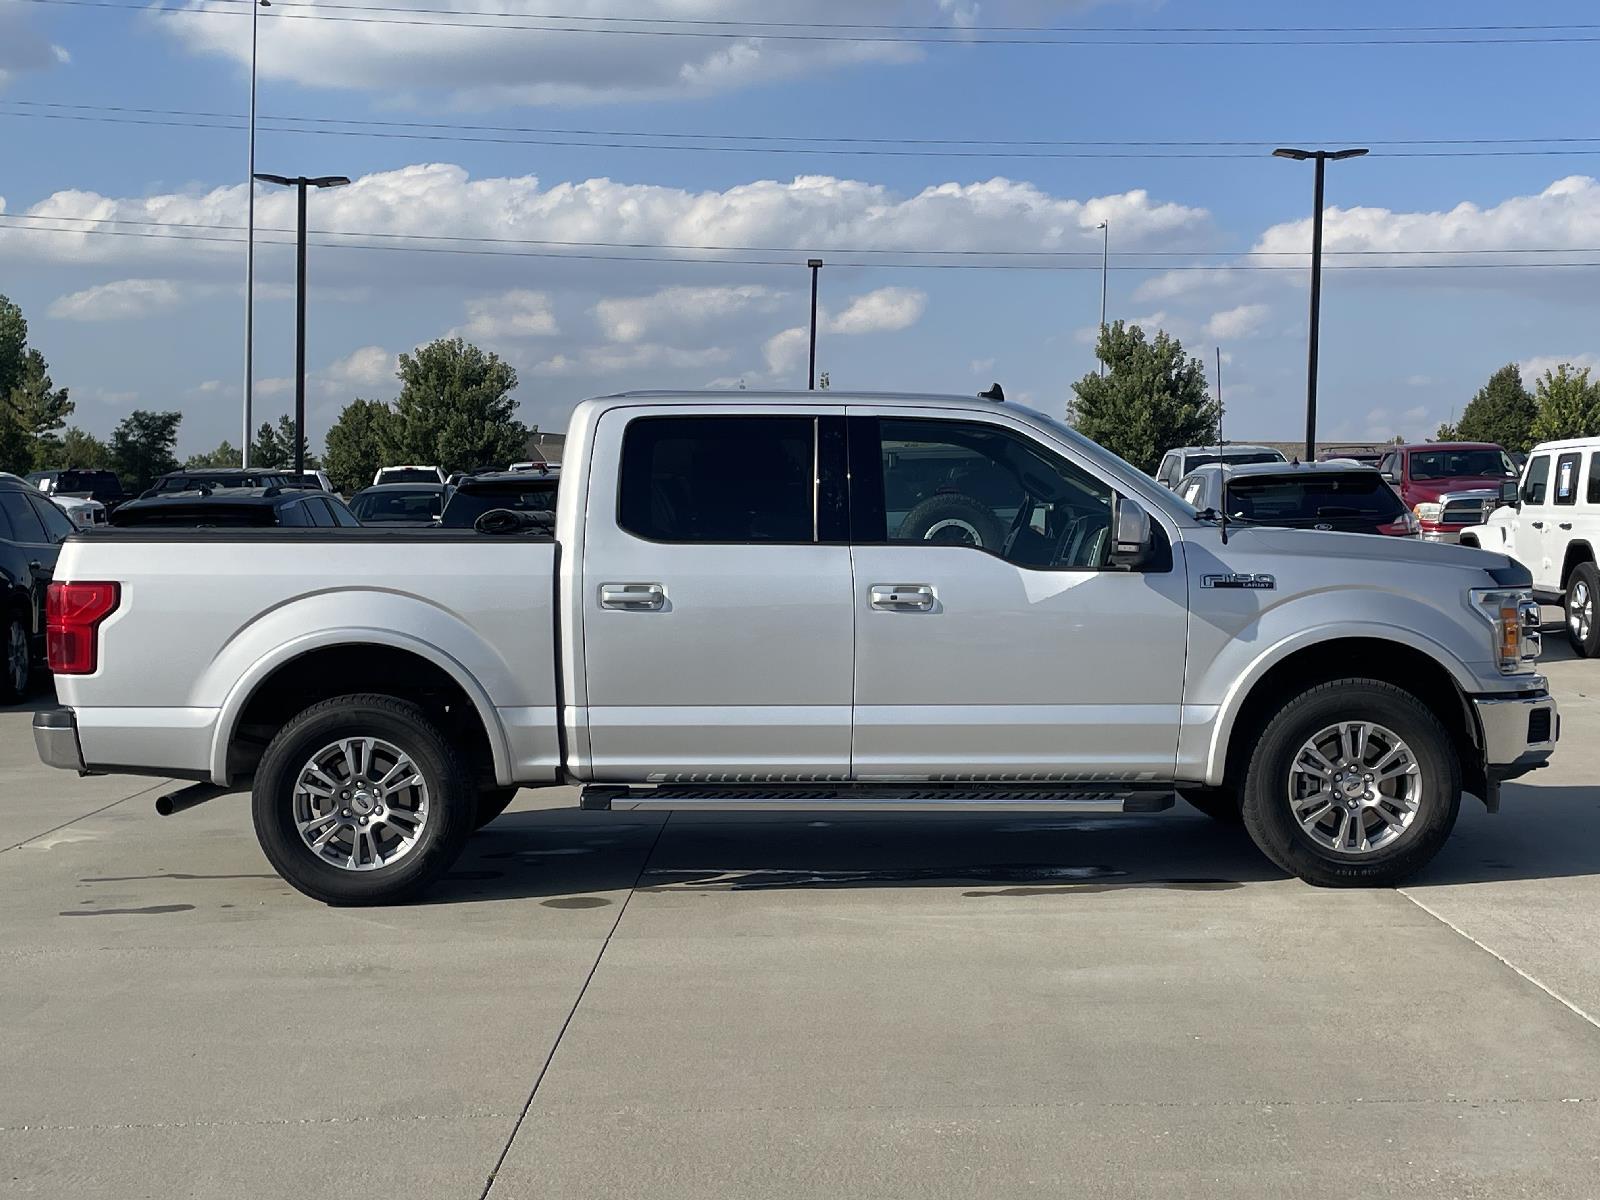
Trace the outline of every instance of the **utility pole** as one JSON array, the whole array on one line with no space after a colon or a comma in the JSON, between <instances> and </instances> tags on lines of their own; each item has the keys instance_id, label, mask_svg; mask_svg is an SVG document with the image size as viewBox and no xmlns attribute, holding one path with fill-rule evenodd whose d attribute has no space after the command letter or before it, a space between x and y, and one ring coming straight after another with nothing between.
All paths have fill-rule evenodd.
<instances>
[{"instance_id":1,"label":"utility pole","mask_svg":"<svg viewBox=\"0 0 1600 1200\"><path fill-rule=\"evenodd\" d=\"M1106 331L1107 319L1108 250L1109 246L1109 221L1103 221L1096 227L1103 232L1103 245L1100 313L1100 335L1103 340ZM1105 374L1105 361L1097 352L1097 357L1100 357L1099 374L1103 378Z\"/></svg>"},{"instance_id":2,"label":"utility pole","mask_svg":"<svg viewBox=\"0 0 1600 1200\"><path fill-rule=\"evenodd\" d=\"M823 265L823 260L819 258L808 259L807 265L811 271L811 287L809 353L808 390L816 390L816 356L819 270Z\"/></svg>"},{"instance_id":3,"label":"utility pole","mask_svg":"<svg viewBox=\"0 0 1600 1200\"><path fill-rule=\"evenodd\" d=\"M257 89L257 28L260 8L270 5L270 0L259 0L251 6L251 36L247 192L247 233L245 303L245 350L243 392L241 467L248 467L253 427L253 303L254 257L255 159Z\"/></svg>"},{"instance_id":4,"label":"utility pole","mask_svg":"<svg viewBox=\"0 0 1600 1200\"><path fill-rule=\"evenodd\" d=\"M1279 148L1273 151L1274 156L1298 161L1315 160L1313 232L1308 344L1306 439L1305 462L1316 462L1315 445L1318 368L1325 166L1328 160L1336 161L1367 155L1367 148L1352 148L1334 151Z\"/></svg>"}]
</instances>

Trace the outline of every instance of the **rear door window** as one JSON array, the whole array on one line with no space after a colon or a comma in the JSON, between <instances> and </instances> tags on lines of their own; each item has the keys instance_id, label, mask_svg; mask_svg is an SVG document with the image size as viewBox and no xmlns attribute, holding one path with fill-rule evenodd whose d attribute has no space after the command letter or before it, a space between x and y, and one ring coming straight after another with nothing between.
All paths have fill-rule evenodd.
<instances>
[{"instance_id":1,"label":"rear door window","mask_svg":"<svg viewBox=\"0 0 1600 1200\"><path fill-rule=\"evenodd\" d=\"M815 418L808 416L710 416L646 417L631 421L624 434L617 520L622 529L647 540L675 543L809 543L815 541Z\"/></svg>"},{"instance_id":2,"label":"rear door window","mask_svg":"<svg viewBox=\"0 0 1600 1200\"><path fill-rule=\"evenodd\" d=\"M32 544L47 544L49 540L41 519L21 491L0 491L0 508L9 520L13 535L18 542Z\"/></svg>"},{"instance_id":3,"label":"rear door window","mask_svg":"<svg viewBox=\"0 0 1600 1200\"><path fill-rule=\"evenodd\" d=\"M1586 504L1600 504L1600 453L1595 453L1590 456L1587 483Z\"/></svg>"},{"instance_id":4,"label":"rear door window","mask_svg":"<svg viewBox=\"0 0 1600 1200\"><path fill-rule=\"evenodd\" d=\"M1341 519L1356 519L1386 522L1403 516L1402 502L1380 476L1366 472L1354 473L1319 472L1296 478L1270 476L1237 478L1228 482L1229 519L1274 524L1309 525Z\"/></svg>"},{"instance_id":5,"label":"rear door window","mask_svg":"<svg viewBox=\"0 0 1600 1200\"><path fill-rule=\"evenodd\" d=\"M1531 458L1522 489L1522 499L1525 504L1531 506L1543 506L1546 502L1550 469L1550 455L1539 455Z\"/></svg>"},{"instance_id":6,"label":"rear door window","mask_svg":"<svg viewBox=\"0 0 1600 1200\"><path fill-rule=\"evenodd\" d=\"M1556 462L1554 504L1562 506L1574 505L1577 500L1581 455L1577 453L1561 454Z\"/></svg>"},{"instance_id":7,"label":"rear door window","mask_svg":"<svg viewBox=\"0 0 1600 1200\"><path fill-rule=\"evenodd\" d=\"M30 496L30 501L37 512L44 526L47 535L52 542L59 543L76 531L76 527L60 508L49 500Z\"/></svg>"}]
</instances>

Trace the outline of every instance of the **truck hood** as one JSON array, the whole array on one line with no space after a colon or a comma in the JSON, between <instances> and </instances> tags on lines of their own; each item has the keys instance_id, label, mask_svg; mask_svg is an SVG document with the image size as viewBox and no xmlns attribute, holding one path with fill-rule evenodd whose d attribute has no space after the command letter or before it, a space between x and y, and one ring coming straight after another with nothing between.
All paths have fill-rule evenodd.
<instances>
[{"instance_id":1,"label":"truck hood","mask_svg":"<svg viewBox=\"0 0 1600 1200\"><path fill-rule=\"evenodd\" d=\"M1409 482L1404 485L1404 501L1410 506L1425 502L1435 502L1448 493L1476 490L1498 491L1499 485L1511 477L1497 476L1472 476L1423 481Z\"/></svg>"},{"instance_id":2,"label":"truck hood","mask_svg":"<svg viewBox=\"0 0 1600 1200\"><path fill-rule=\"evenodd\" d=\"M1526 568L1505 555L1467 546L1368 534L1229 525L1229 551L1236 547L1275 558L1309 558L1323 561L1342 560L1348 563L1348 576L1356 581L1362 577L1361 562L1388 569L1392 565L1410 565L1437 570L1454 568L1487 573L1482 586L1531 586L1531 577ZM1427 587L1425 579L1419 577L1418 587ZM1218 558L1227 558L1225 550Z\"/></svg>"}]
</instances>

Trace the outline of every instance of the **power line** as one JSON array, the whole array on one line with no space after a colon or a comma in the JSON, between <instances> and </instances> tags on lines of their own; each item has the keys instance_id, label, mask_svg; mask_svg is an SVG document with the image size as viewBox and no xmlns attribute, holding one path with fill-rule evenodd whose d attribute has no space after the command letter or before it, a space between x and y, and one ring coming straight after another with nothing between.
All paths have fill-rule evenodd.
<instances>
[{"instance_id":1,"label":"power line","mask_svg":"<svg viewBox=\"0 0 1600 1200\"><path fill-rule=\"evenodd\" d=\"M1405 36L1302 37L1284 36L1237 37L1231 34L1203 38L1163 36L1124 37L1083 36L1094 32L1092 27L1075 28L1072 36L973 33L967 30L958 35L798 32L793 31L663 28L623 28L596 25L538 24L492 20L463 21L435 18L421 19L390 16L354 16L325 11L330 5L311 5L316 11L286 12L275 7L266 13L272 20L308 20L390 25L641 37L833 43L906 44L972 46L983 45L1140 47L1145 46L1308 46L1547 44L1574 44L1600 42L1600 33L1506 32L1483 36ZM22 0L22 2L171 15L246 16L247 7L209 7L135 6L108 0ZM585 17L568 15L545 20L582 21ZM397 7L379 11L418 12L415 8ZM1167 33L1163 29L1151 28L1149 34ZM1583 26L1556 26L1560 29L1579 29Z\"/></svg>"},{"instance_id":2,"label":"power line","mask_svg":"<svg viewBox=\"0 0 1600 1200\"><path fill-rule=\"evenodd\" d=\"M621 149L677 153L723 153L823 157L891 157L994 160L1242 160L1267 161L1260 153L1193 150L1154 152L1142 150L1098 150L1046 151L913 149L747 145L657 144L643 141L573 140L566 138L484 136L472 133L429 133L390 128L309 128L300 123L379 124L351 119L261 117L267 121L296 121L296 125L257 125L260 132L470 144L523 145L586 149ZM12 111L0 109L0 117L59 120L191 129L243 130L243 125L197 119L180 119L112 113ZM1587 148L1463 149L1435 150L1379 150L1373 157L1386 159L1504 157L1585 157L1600 154L1600 139L1567 139L1571 143L1588 142Z\"/></svg>"},{"instance_id":3,"label":"power line","mask_svg":"<svg viewBox=\"0 0 1600 1200\"><path fill-rule=\"evenodd\" d=\"M620 253L571 253L562 251L381 244L321 241L312 243L327 249L348 249L518 258L569 259L577 261L614 261L788 267L800 264L803 259L698 258ZM1326 269L1344 271L1600 269L1600 260L1528 263L1371 263L1332 265ZM1098 271L1098 265L1083 263L986 263L838 261L829 266L869 269L945 270ZM148 238L242 245L245 238L215 234L181 234L152 229L134 230L89 229L33 226L8 226L13 232ZM1112 270L1155 272L1273 272L1305 270L1302 265L1234 264L1200 265L1116 264ZM287 239L258 239L258 244L289 246L295 243ZM0 214L0 222L14 219L14 214ZM351 233L344 236L387 236L368 233ZM1600 251L1573 250L1569 253L1595 253ZM229 227L195 226L199 228L237 228Z\"/></svg>"}]
</instances>

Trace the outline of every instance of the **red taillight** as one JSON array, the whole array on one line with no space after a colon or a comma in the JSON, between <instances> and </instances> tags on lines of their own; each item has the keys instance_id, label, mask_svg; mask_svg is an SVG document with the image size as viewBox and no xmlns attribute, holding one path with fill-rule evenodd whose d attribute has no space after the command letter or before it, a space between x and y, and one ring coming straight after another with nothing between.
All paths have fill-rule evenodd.
<instances>
[{"instance_id":1,"label":"red taillight","mask_svg":"<svg viewBox=\"0 0 1600 1200\"><path fill-rule=\"evenodd\" d=\"M52 582L47 589L46 618L46 642L49 669L56 674L91 674L97 669L98 625L117 608L120 598L120 584L113 582Z\"/></svg>"}]
</instances>

